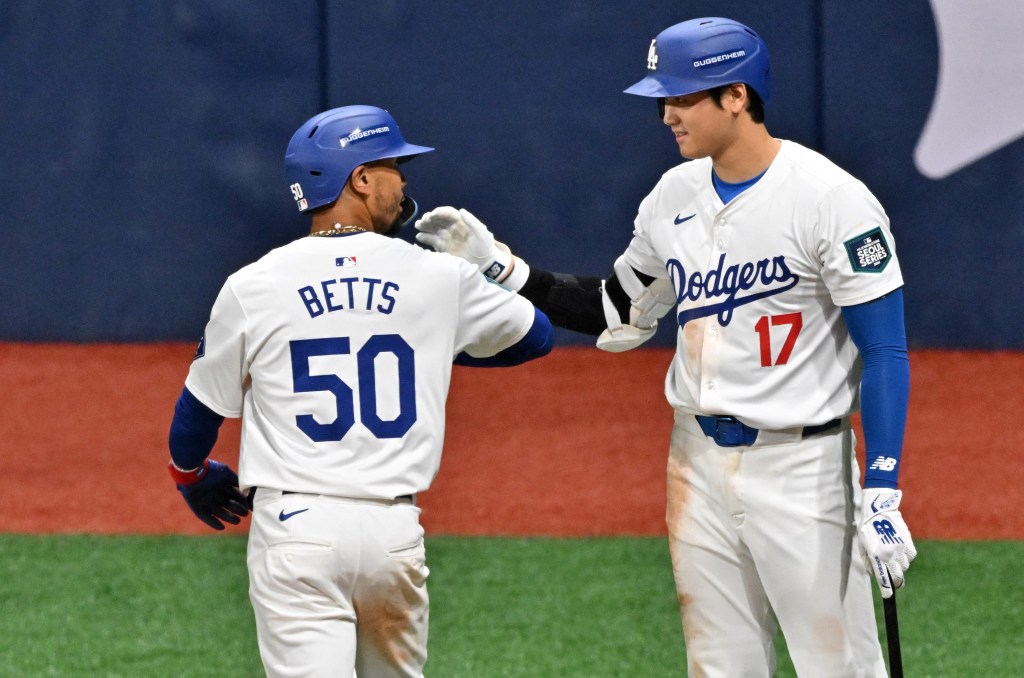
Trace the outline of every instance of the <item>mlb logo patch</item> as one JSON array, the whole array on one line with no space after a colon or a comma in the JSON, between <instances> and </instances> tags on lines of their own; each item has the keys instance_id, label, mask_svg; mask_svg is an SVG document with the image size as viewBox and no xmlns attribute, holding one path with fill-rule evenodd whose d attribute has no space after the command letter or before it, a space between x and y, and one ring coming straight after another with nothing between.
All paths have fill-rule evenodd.
<instances>
[{"instance_id":1,"label":"mlb logo patch","mask_svg":"<svg viewBox=\"0 0 1024 678\"><path fill-rule=\"evenodd\" d=\"M336 260L336 266L341 267L353 267L357 266L357 257L337 257Z\"/></svg>"},{"instance_id":2,"label":"mlb logo patch","mask_svg":"<svg viewBox=\"0 0 1024 678\"><path fill-rule=\"evenodd\" d=\"M892 254L880 226L866 233L846 241L844 244L854 272L878 273L882 272L892 258Z\"/></svg>"}]
</instances>

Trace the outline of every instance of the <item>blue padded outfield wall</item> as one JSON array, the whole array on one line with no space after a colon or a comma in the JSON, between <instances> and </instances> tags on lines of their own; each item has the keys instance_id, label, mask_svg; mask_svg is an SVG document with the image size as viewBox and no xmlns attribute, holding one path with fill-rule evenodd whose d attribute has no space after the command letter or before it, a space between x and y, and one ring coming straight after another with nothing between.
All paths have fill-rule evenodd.
<instances>
[{"instance_id":1,"label":"blue padded outfield wall","mask_svg":"<svg viewBox=\"0 0 1024 678\"><path fill-rule=\"evenodd\" d=\"M186 0L54 2L4 0L0 13L0 340L75 342L189 340L199 337L216 294L227 274L308 230L308 220L297 215L282 172L282 154L293 129L321 109L355 103L380 105L394 113L408 140L438 149L406 166L410 192L425 209L448 203L468 207L526 259L548 269L604 275L629 240L636 207L664 171L681 160L650 101L621 92L644 74L648 44L660 29L698 15L726 15L749 24L764 36L772 53L775 94L767 120L771 133L820 149L864 181L879 196L891 219L905 276L908 332L912 347L1023 348L1021 257L1024 247L1024 63L1017 50L1024 23L1018 0L930 0L827 2L822 0L666 2L523 0L508 3L308 0ZM589 343L588 338L564 332L562 342ZM665 327L656 342L671 343L671 328Z\"/></svg>"}]
</instances>

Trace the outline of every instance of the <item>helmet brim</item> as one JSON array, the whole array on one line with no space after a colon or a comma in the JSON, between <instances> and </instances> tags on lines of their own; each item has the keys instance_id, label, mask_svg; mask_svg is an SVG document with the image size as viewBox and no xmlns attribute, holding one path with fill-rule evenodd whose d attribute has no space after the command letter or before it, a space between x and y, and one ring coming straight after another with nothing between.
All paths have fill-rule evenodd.
<instances>
[{"instance_id":1,"label":"helmet brim","mask_svg":"<svg viewBox=\"0 0 1024 678\"><path fill-rule=\"evenodd\" d=\"M385 157L397 158L400 164L408 161L422 154L434 151L434 148L405 143L399 148L398 148L394 154L390 154Z\"/></svg>"},{"instance_id":2,"label":"helmet brim","mask_svg":"<svg viewBox=\"0 0 1024 678\"><path fill-rule=\"evenodd\" d=\"M648 97L655 97L660 98L678 96L682 96L707 89L706 85L689 82L672 76L659 73L651 73L624 91L625 93Z\"/></svg>"}]
</instances>

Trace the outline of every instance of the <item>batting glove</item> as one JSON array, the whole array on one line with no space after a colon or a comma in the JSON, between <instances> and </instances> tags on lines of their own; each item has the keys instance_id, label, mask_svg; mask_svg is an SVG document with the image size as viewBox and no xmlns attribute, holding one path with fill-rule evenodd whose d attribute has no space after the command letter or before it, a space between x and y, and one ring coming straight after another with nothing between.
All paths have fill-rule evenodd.
<instances>
[{"instance_id":1,"label":"batting glove","mask_svg":"<svg viewBox=\"0 0 1024 678\"><path fill-rule=\"evenodd\" d=\"M883 488L866 488L863 492L863 501L861 514L860 537L869 565L879 586L883 598L892 597L894 589L903 587L905 582L904 574L917 554L908 528L898 509L902 495L902 491Z\"/></svg>"},{"instance_id":2,"label":"batting glove","mask_svg":"<svg viewBox=\"0 0 1024 678\"><path fill-rule=\"evenodd\" d=\"M467 210L463 209L457 210L453 207L443 206L428 212L415 222L415 228L419 231L416 235L416 240L440 252L445 252L459 257L477 266L485 276L497 282L502 282L513 269L513 256L506 246L496 241L486 226Z\"/></svg>"},{"instance_id":3,"label":"batting glove","mask_svg":"<svg viewBox=\"0 0 1024 678\"><path fill-rule=\"evenodd\" d=\"M236 473L227 465L208 459L200 467L190 470L179 469L172 462L167 465L171 475L189 507L198 518L215 530L224 530L224 525L221 521L232 524L238 524L241 517L248 515L248 499L241 492L238 486L239 482Z\"/></svg>"}]
</instances>

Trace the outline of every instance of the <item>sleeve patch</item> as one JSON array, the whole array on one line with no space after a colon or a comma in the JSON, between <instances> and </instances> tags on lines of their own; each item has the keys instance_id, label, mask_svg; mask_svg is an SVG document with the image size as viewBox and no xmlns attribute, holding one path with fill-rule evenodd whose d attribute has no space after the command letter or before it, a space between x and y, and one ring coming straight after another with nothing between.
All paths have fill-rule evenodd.
<instances>
[{"instance_id":1,"label":"sleeve patch","mask_svg":"<svg viewBox=\"0 0 1024 678\"><path fill-rule=\"evenodd\" d=\"M884 270L892 258L892 254L880 226L870 231L848 240L844 244L854 272L863 273L879 273Z\"/></svg>"},{"instance_id":2,"label":"sleeve patch","mask_svg":"<svg viewBox=\"0 0 1024 678\"><path fill-rule=\"evenodd\" d=\"M204 357L205 353L206 340L205 333L204 333L201 338L196 349L193 359L193 361L200 358Z\"/></svg>"}]
</instances>

